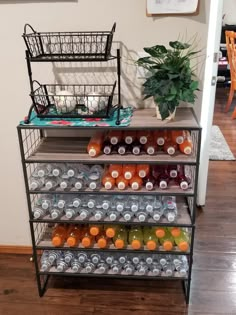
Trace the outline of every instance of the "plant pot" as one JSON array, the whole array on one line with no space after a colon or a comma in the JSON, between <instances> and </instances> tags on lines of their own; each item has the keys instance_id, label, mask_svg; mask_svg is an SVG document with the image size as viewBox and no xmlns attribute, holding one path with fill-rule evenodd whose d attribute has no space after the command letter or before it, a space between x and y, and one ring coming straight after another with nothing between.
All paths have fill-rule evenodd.
<instances>
[{"instance_id":1,"label":"plant pot","mask_svg":"<svg viewBox=\"0 0 236 315\"><path fill-rule=\"evenodd\" d=\"M160 113L159 108L157 104L155 104L156 110L156 116L158 120L162 120L161 114ZM166 118L163 120L174 120L176 112L176 107L173 113L172 113Z\"/></svg>"}]
</instances>

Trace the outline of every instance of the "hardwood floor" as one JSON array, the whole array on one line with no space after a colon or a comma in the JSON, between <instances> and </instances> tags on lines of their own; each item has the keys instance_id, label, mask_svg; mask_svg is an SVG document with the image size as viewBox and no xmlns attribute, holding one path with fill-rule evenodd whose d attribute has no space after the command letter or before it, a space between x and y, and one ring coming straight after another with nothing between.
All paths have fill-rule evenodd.
<instances>
[{"instance_id":1,"label":"hardwood floor","mask_svg":"<svg viewBox=\"0 0 236 315\"><path fill-rule=\"evenodd\" d=\"M236 199L235 195L236 179L236 162L219 161L210 163L207 198L206 206L203 210L199 210L197 216L197 224L194 253L194 263L193 268L191 298L189 307L186 307L181 283L168 281L159 282L151 281L136 281L104 279L90 279L54 278L53 282L49 283L48 290L43 298L38 297L33 265L29 260L29 256L4 254L0 256L0 314L36 314L57 315L65 314L88 315L94 314L105 315L153 315L162 314L171 315L175 314L206 315L236 315ZM215 111L214 124L219 125L232 151L236 156L236 120L232 120L230 113L224 115L223 110L227 97L220 92L217 96Z\"/></svg>"}]
</instances>

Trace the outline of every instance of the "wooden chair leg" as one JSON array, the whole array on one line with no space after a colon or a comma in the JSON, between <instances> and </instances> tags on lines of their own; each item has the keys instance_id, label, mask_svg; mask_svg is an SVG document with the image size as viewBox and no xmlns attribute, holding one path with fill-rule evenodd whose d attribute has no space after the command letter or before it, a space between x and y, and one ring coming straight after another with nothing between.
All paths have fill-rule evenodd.
<instances>
[{"instance_id":1,"label":"wooden chair leg","mask_svg":"<svg viewBox=\"0 0 236 315\"><path fill-rule=\"evenodd\" d=\"M225 113L229 111L233 98L234 94L234 90L231 84L230 91L228 99L225 110Z\"/></svg>"},{"instance_id":2,"label":"wooden chair leg","mask_svg":"<svg viewBox=\"0 0 236 315\"><path fill-rule=\"evenodd\" d=\"M236 106L235 108L231 117L233 118L231 119L236 119Z\"/></svg>"}]
</instances>

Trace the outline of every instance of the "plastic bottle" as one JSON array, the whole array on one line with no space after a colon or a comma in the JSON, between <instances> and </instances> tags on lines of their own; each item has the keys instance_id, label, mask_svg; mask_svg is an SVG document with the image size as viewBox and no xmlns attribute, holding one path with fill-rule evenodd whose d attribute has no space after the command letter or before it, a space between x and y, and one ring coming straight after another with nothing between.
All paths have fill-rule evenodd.
<instances>
[{"instance_id":1,"label":"plastic bottle","mask_svg":"<svg viewBox=\"0 0 236 315\"><path fill-rule=\"evenodd\" d=\"M135 268L131 262L132 261L127 261L123 268L126 275L132 275L134 273L135 269Z\"/></svg>"},{"instance_id":2,"label":"plastic bottle","mask_svg":"<svg viewBox=\"0 0 236 315\"><path fill-rule=\"evenodd\" d=\"M95 269L95 265L93 263L89 262L85 262L84 266L87 273L93 273Z\"/></svg>"},{"instance_id":3,"label":"plastic bottle","mask_svg":"<svg viewBox=\"0 0 236 315\"><path fill-rule=\"evenodd\" d=\"M150 131L144 130L139 130L141 131L137 131L137 139L140 143L141 144L143 145L147 143L148 140L152 138L152 135Z\"/></svg>"},{"instance_id":4,"label":"plastic bottle","mask_svg":"<svg viewBox=\"0 0 236 315\"><path fill-rule=\"evenodd\" d=\"M152 218L156 221L159 221L161 218L163 214L164 210L160 197L156 197L153 205L153 212L151 214Z\"/></svg>"},{"instance_id":5,"label":"plastic bottle","mask_svg":"<svg viewBox=\"0 0 236 315\"><path fill-rule=\"evenodd\" d=\"M66 251L64 255L65 262L69 264L72 260L74 257L74 256L73 252L69 251Z\"/></svg>"},{"instance_id":6,"label":"plastic bottle","mask_svg":"<svg viewBox=\"0 0 236 315\"><path fill-rule=\"evenodd\" d=\"M88 181L84 178L73 178L71 181L71 186L75 188L77 190L83 190L87 187Z\"/></svg>"},{"instance_id":7,"label":"plastic bottle","mask_svg":"<svg viewBox=\"0 0 236 315\"><path fill-rule=\"evenodd\" d=\"M102 220L105 216L105 212L103 210L97 209L94 211L94 218L97 222L98 221Z\"/></svg>"},{"instance_id":8,"label":"plastic bottle","mask_svg":"<svg viewBox=\"0 0 236 315\"><path fill-rule=\"evenodd\" d=\"M150 174L148 176L143 179L143 183L146 189L146 190L150 191L154 189L156 181L154 177Z\"/></svg>"},{"instance_id":9,"label":"plastic bottle","mask_svg":"<svg viewBox=\"0 0 236 315\"><path fill-rule=\"evenodd\" d=\"M110 240L106 235L105 231L101 231L96 237L96 240L98 247L102 249L107 248L110 242Z\"/></svg>"},{"instance_id":10,"label":"plastic bottle","mask_svg":"<svg viewBox=\"0 0 236 315\"><path fill-rule=\"evenodd\" d=\"M113 149L113 145L111 144L109 143L111 142L105 141L103 145L103 153L107 155L110 155L112 153Z\"/></svg>"},{"instance_id":11,"label":"plastic bottle","mask_svg":"<svg viewBox=\"0 0 236 315\"><path fill-rule=\"evenodd\" d=\"M59 185L61 189L61 190L65 190L70 189L72 185L70 180L64 178L59 181Z\"/></svg>"},{"instance_id":12,"label":"plastic bottle","mask_svg":"<svg viewBox=\"0 0 236 315\"><path fill-rule=\"evenodd\" d=\"M137 265L136 269L139 276L140 275L145 276L143 275L147 274L148 270L148 267L146 263L142 261Z\"/></svg>"},{"instance_id":13,"label":"plastic bottle","mask_svg":"<svg viewBox=\"0 0 236 315\"><path fill-rule=\"evenodd\" d=\"M166 171L162 173L158 176L157 183L160 189L167 189L169 182L169 176L167 172Z\"/></svg>"},{"instance_id":14,"label":"plastic bottle","mask_svg":"<svg viewBox=\"0 0 236 315\"><path fill-rule=\"evenodd\" d=\"M129 196L128 201L128 205L131 211L134 213L138 212L140 206L139 203L139 197L134 195L130 195L132 196Z\"/></svg>"},{"instance_id":15,"label":"plastic bottle","mask_svg":"<svg viewBox=\"0 0 236 315\"><path fill-rule=\"evenodd\" d=\"M71 164L69 163L65 166L67 166L67 171L66 175L70 178L72 177L76 177L78 173L77 166L76 164Z\"/></svg>"},{"instance_id":16,"label":"plastic bottle","mask_svg":"<svg viewBox=\"0 0 236 315\"><path fill-rule=\"evenodd\" d=\"M150 265L154 263L155 262L153 257L151 256L147 256L145 259L146 264Z\"/></svg>"},{"instance_id":17,"label":"plastic bottle","mask_svg":"<svg viewBox=\"0 0 236 315\"><path fill-rule=\"evenodd\" d=\"M171 263L168 263L163 266L163 270L165 274L165 275L170 277L173 276L175 268L174 264L170 262Z\"/></svg>"},{"instance_id":18,"label":"plastic bottle","mask_svg":"<svg viewBox=\"0 0 236 315\"><path fill-rule=\"evenodd\" d=\"M127 188L129 184L129 181L122 175L117 178L116 179L116 185L119 190L123 190Z\"/></svg>"},{"instance_id":19,"label":"plastic bottle","mask_svg":"<svg viewBox=\"0 0 236 315\"><path fill-rule=\"evenodd\" d=\"M114 188L115 184L115 180L109 173L105 173L107 174L103 175L102 179L102 183L105 188L105 189L109 190Z\"/></svg>"},{"instance_id":20,"label":"plastic bottle","mask_svg":"<svg viewBox=\"0 0 236 315\"><path fill-rule=\"evenodd\" d=\"M156 235L159 239L165 237L166 233L166 229L165 227L153 226L152 228L154 231Z\"/></svg>"},{"instance_id":21,"label":"plastic bottle","mask_svg":"<svg viewBox=\"0 0 236 315\"><path fill-rule=\"evenodd\" d=\"M67 219L70 219L74 217L78 214L78 209L70 207L71 208L66 208L65 211L65 215Z\"/></svg>"},{"instance_id":22,"label":"plastic bottle","mask_svg":"<svg viewBox=\"0 0 236 315\"><path fill-rule=\"evenodd\" d=\"M101 187L101 180L100 178L96 180L94 179L89 178L88 181L88 187L92 190L99 190Z\"/></svg>"},{"instance_id":23,"label":"plastic bottle","mask_svg":"<svg viewBox=\"0 0 236 315\"><path fill-rule=\"evenodd\" d=\"M155 250L158 246L158 239L156 235L154 230L152 228L148 227L144 227L143 233L143 237L144 243L146 246L148 250Z\"/></svg>"},{"instance_id":24,"label":"plastic bottle","mask_svg":"<svg viewBox=\"0 0 236 315\"><path fill-rule=\"evenodd\" d=\"M174 142L169 138L165 140L165 143L163 147L164 152L165 152L170 155L174 155L178 148L177 144Z\"/></svg>"},{"instance_id":25,"label":"plastic bottle","mask_svg":"<svg viewBox=\"0 0 236 315\"><path fill-rule=\"evenodd\" d=\"M102 202L101 207L103 210L109 210L107 209L111 208L112 204L110 196L108 196L104 195L103 198Z\"/></svg>"},{"instance_id":26,"label":"plastic bottle","mask_svg":"<svg viewBox=\"0 0 236 315\"><path fill-rule=\"evenodd\" d=\"M54 207L50 209L49 212L52 219L56 219L60 217L63 213L63 209L59 209L59 208Z\"/></svg>"},{"instance_id":27,"label":"plastic bottle","mask_svg":"<svg viewBox=\"0 0 236 315\"><path fill-rule=\"evenodd\" d=\"M132 189L133 190L137 190L141 189L142 185L143 185L143 181L142 180L139 176L136 175L134 176L130 179L129 183Z\"/></svg>"},{"instance_id":28,"label":"plastic bottle","mask_svg":"<svg viewBox=\"0 0 236 315\"><path fill-rule=\"evenodd\" d=\"M33 177L34 176L38 177L37 176L41 178L46 176L51 175L52 169L52 164L44 163L41 164L38 164L38 165L34 171L33 173Z\"/></svg>"},{"instance_id":29,"label":"plastic bottle","mask_svg":"<svg viewBox=\"0 0 236 315\"><path fill-rule=\"evenodd\" d=\"M114 255L109 255L105 258L105 262L108 264L106 265L112 265L113 264L115 260Z\"/></svg>"},{"instance_id":30,"label":"plastic bottle","mask_svg":"<svg viewBox=\"0 0 236 315\"><path fill-rule=\"evenodd\" d=\"M109 165L109 166L108 170L111 176L116 179L117 178L123 174L123 168L121 164L113 164Z\"/></svg>"},{"instance_id":31,"label":"plastic bottle","mask_svg":"<svg viewBox=\"0 0 236 315\"><path fill-rule=\"evenodd\" d=\"M63 246L63 245L66 240L68 232L68 227L62 224L59 224L55 226L52 232L52 244L56 247L58 247Z\"/></svg>"},{"instance_id":32,"label":"plastic bottle","mask_svg":"<svg viewBox=\"0 0 236 315\"><path fill-rule=\"evenodd\" d=\"M145 152L149 155L153 155L155 154L157 150L157 146L154 140L155 139L150 139L144 146L143 148Z\"/></svg>"},{"instance_id":33,"label":"plastic bottle","mask_svg":"<svg viewBox=\"0 0 236 315\"><path fill-rule=\"evenodd\" d=\"M165 130L156 130L158 131L154 131L154 141L156 142L158 146L162 146L164 145L167 138L167 131Z\"/></svg>"},{"instance_id":34,"label":"plastic bottle","mask_svg":"<svg viewBox=\"0 0 236 315\"><path fill-rule=\"evenodd\" d=\"M114 238L113 236L113 242L115 246L117 249L121 249L125 247L127 244L127 231L124 227L120 226L118 230L117 228Z\"/></svg>"},{"instance_id":35,"label":"plastic bottle","mask_svg":"<svg viewBox=\"0 0 236 315\"><path fill-rule=\"evenodd\" d=\"M117 150L119 155L125 155L128 151L129 147L126 143L122 142L120 142L117 146Z\"/></svg>"},{"instance_id":36,"label":"plastic bottle","mask_svg":"<svg viewBox=\"0 0 236 315\"><path fill-rule=\"evenodd\" d=\"M46 189L49 190L54 189L58 186L59 182L58 177L46 177L44 183Z\"/></svg>"},{"instance_id":37,"label":"plastic bottle","mask_svg":"<svg viewBox=\"0 0 236 315\"><path fill-rule=\"evenodd\" d=\"M52 167L52 175L56 177L60 177L66 173L67 169L66 165L63 163L59 163L57 164L53 164Z\"/></svg>"},{"instance_id":38,"label":"plastic bottle","mask_svg":"<svg viewBox=\"0 0 236 315\"><path fill-rule=\"evenodd\" d=\"M154 210L155 202L155 197L153 196L143 196L143 200L142 207L146 212L148 214L152 214Z\"/></svg>"},{"instance_id":39,"label":"plastic bottle","mask_svg":"<svg viewBox=\"0 0 236 315\"><path fill-rule=\"evenodd\" d=\"M190 133L188 132L190 131L184 131L184 139L183 144L182 142L179 146L180 151L185 154L188 155L192 154L193 148L193 144Z\"/></svg>"},{"instance_id":40,"label":"plastic bottle","mask_svg":"<svg viewBox=\"0 0 236 315\"><path fill-rule=\"evenodd\" d=\"M113 238L117 232L120 228L120 226L115 224L111 224L113 225L108 225L104 227L105 233L108 238Z\"/></svg>"},{"instance_id":41,"label":"plastic bottle","mask_svg":"<svg viewBox=\"0 0 236 315\"><path fill-rule=\"evenodd\" d=\"M124 131L123 136L123 138L126 144L130 145L131 144L136 140L137 135L136 131L130 130L126 131Z\"/></svg>"},{"instance_id":42,"label":"plastic bottle","mask_svg":"<svg viewBox=\"0 0 236 315\"><path fill-rule=\"evenodd\" d=\"M167 229L171 234L173 237L179 237L181 233L181 228L177 227L167 227Z\"/></svg>"},{"instance_id":43,"label":"plastic bottle","mask_svg":"<svg viewBox=\"0 0 236 315\"><path fill-rule=\"evenodd\" d=\"M43 254L41 257L41 268L40 268L42 272L50 271L48 270L50 269L52 265L48 259L48 255L45 254L45 250Z\"/></svg>"},{"instance_id":44,"label":"plastic bottle","mask_svg":"<svg viewBox=\"0 0 236 315\"><path fill-rule=\"evenodd\" d=\"M161 275L162 267L158 262L153 262L152 266L151 264L150 267L150 271L151 271L153 276L157 276Z\"/></svg>"},{"instance_id":45,"label":"plastic bottle","mask_svg":"<svg viewBox=\"0 0 236 315\"><path fill-rule=\"evenodd\" d=\"M57 208L62 209L64 209L68 204L69 206L69 201L68 196L62 195L57 195L56 199L56 203L55 203Z\"/></svg>"},{"instance_id":46,"label":"plastic bottle","mask_svg":"<svg viewBox=\"0 0 236 315\"><path fill-rule=\"evenodd\" d=\"M136 173L136 165L134 164L127 164L123 165L123 175L125 179L130 180Z\"/></svg>"},{"instance_id":47,"label":"plastic bottle","mask_svg":"<svg viewBox=\"0 0 236 315\"><path fill-rule=\"evenodd\" d=\"M134 215L134 213L129 210L125 210L122 212L122 216L126 222L132 221L131 220Z\"/></svg>"},{"instance_id":48,"label":"plastic bottle","mask_svg":"<svg viewBox=\"0 0 236 315\"><path fill-rule=\"evenodd\" d=\"M98 156L101 152L103 145L104 137L104 133L102 132L96 132L91 138L89 142L87 147L87 151L90 157L94 157Z\"/></svg>"},{"instance_id":49,"label":"plastic bottle","mask_svg":"<svg viewBox=\"0 0 236 315\"><path fill-rule=\"evenodd\" d=\"M77 256L78 260L81 264L84 264L87 260L88 262L88 255L84 252L78 252Z\"/></svg>"},{"instance_id":50,"label":"plastic bottle","mask_svg":"<svg viewBox=\"0 0 236 315\"><path fill-rule=\"evenodd\" d=\"M191 177L190 179L187 175L186 177L184 167L183 165L178 165L177 171L178 169L178 175L176 179L176 183L179 185L182 190L187 190L189 187L191 183Z\"/></svg>"},{"instance_id":51,"label":"plastic bottle","mask_svg":"<svg viewBox=\"0 0 236 315\"><path fill-rule=\"evenodd\" d=\"M48 259L52 266L54 263L60 256L61 258L62 252L63 251L58 250L50 250L48 253Z\"/></svg>"},{"instance_id":52,"label":"plastic bottle","mask_svg":"<svg viewBox=\"0 0 236 315\"><path fill-rule=\"evenodd\" d=\"M135 226L131 228L129 232L129 237L128 239L129 243L133 249L137 250L141 248L143 244L143 232L141 227L139 226Z\"/></svg>"},{"instance_id":53,"label":"plastic bottle","mask_svg":"<svg viewBox=\"0 0 236 315\"><path fill-rule=\"evenodd\" d=\"M102 227L101 225L91 224L89 226L89 232L92 236L96 236L102 231Z\"/></svg>"},{"instance_id":54,"label":"plastic bottle","mask_svg":"<svg viewBox=\"0 0 236 315\"><path fill-rule=\"evenodd\" d=\"M91 262L96 266L101 260L101 255L100 255L96 253L95 253L91 255L90 258Z\"/></svg>"},{"instance_id":55,"label":"plastic bottle","mask_svg":"<svg viewBox=\"0 0 236 315\"><path fill-rule=\"evenodd\" d=\"M142 145L137 141L135 141L132 145L131 151L133 155L139 155L141 153Z\"/></svg>"},{"instance_id":56,"label":"plastic bottle","mask_svg":"<svg viewBox=\"0 0 236 315\"><path fill-rule=\"evenodd\" d=\"M109 220L113 222L114 221L118 220L120 216L120 213L119 212L115 210L111 210L110 212L109 210L108 216Z\"/></svg>"},{"instance_id":57,"label":"plastic bottle","mask_svg":"<svg viewBox=\"0 0 236 315\"><path fill-rule=\"evenodd\" d=\"M86 209L82 208L80 209L79 210L79 218L82 220L87 220L91 215L91 211L90 209Z\"/></svg>"},{"instance_id":58,"label":"plastic bottle","mask_svg":"<svg viewBox=\"0 0 236 315\"><path fill-rule=\"evenodd\" d=\"M120 264L118 260L113 260L115 261L111 264L111 268L109 269L111 269L113 274L120 274L122 269L122 265Z\"/></svg>"},{"instance_id":59,"label":"plastic bottle","mask_svg":"<svg viewBox=\"0 0 236 315\"><path fill-rule=\"evenodd\" d=\"M96 199L94 195L88 195L84 198L83 203L84 201L84 206L89 207L87 208L92 209L96 207Z\"/></svg>"},{"instance_id":60,"label":"plastic bottle","mask_svg":"<svg viewBox=\"0 0 236 315\"><path fill-rule=\"evenodd\" d=\"M90 173L90 167L87 165L80 163L81 164L76 164L76 179L85 179L87 178L89 173Z\"/></svg>"},{"instance_id":61,"label":"plastic bottle","mask_svg":"<svg viewBox=\"0 0 236 315\"><path fill-rule=\"evenodd\" d=\"M187 232L185 232L182 230L179 236L174 238L174 240L179 249L179 250L184 252L188 251L189 247L190 239L189 241L189 236Z\"/></svg>"},{"instance_id":62,"label":"plastic bottle","mask_svg":"<svg viewBox=\"0 0 236 315\"><path fill-rule=\"evenodd\" d=\"M119 212L120 212L124 211L125 207L125 201L126 203L124 196L120 195L116 195L118 196L115 196L114 201L115 209Z\"/></svg>"},{"instance_id":63,"label":"plastic bottle","mask_svg":"<svg viewBox=\"0 0 236 315\"><path fill-rule=\"evenodd\" d=\"M176 271L178 272L181 277L186 277L187 275L188 269L189 271L188 261L186 256L180 255L182 256L178 258L173 260L173 262L175 266Z\"/></svg>"},{"instance_id":64,"label":"plastic bottle","mask_svg":"<svg viewBox=\"0 0 236 315\"><path fill-rule=\"evenodd\" d=\"M136 171L138 176L142 178L143 178L147 177L150 173L150 165L146 164L139 164L138 166L137 164Z\"/></svg>"},{"instance_id":65,"label":"plastic bottle","mask_svg":"<svg viewBox=\"0 0 236 315\"><path fill-rule=\"evenodd\" d=\"M58 272L63 272L67 270L69 266L66 262L65 262L63 257L62 257L58 259L56 264L56 268Z\"/></svg>"},{"instance_id":66,"label":"plastic bottle","mask_svg":"<svg viewBox=\"0 0 236 315\"><path fill-rule=\"evenodd\" d=\"M108 269L108 267L106 263L104 262L102 262L97 265L97 270L99 274L103 274L107 273Z\"/></svg>"},{"instance_id":67,"label":"plastic bottle","mask_svg":"<svg viewBox=\"0 0 236 315\"><path fill-rule=\"evenodd\" d=\"M31 177L29 181L29 190L33 190L32 191L36 190L40 190L44 185L44 179L42 178L35 178Z\"/></svg>"},{"instance_id":68,"label":"plastic bottle","mask_svg":"<svg viewBox=\"0 0 236 315\"><path fill-rule=\"evenodd\" d=\"M141 256L133 256L131 259L132 263L135 265L139 264L141 260Z\"/></svg>"},{"instance_id":69,"label":"plastic bottle","mask_svg":"<svg viewBox=\"0 0 236 315\"><path fill-rule=\"evenodd\" d=\"M81 244L82 244L84 248L88 248L93 246L94 242L94 237L91 235L90 234L88 230L86 229L84 229L83 234L81 240Z\"/></svg>"},{"instance_id":70,"label":"plastic bottle","mask_svg":"<svg viewBox=\"0 0 236 315\"><path fill-rule=\"evenodd\" d=\"M83 267L81 263L80 263L78 259L74 258L73 258L71 262L71 268L74 273L77 273L81 271Z\"/></svg>"},{"instance_id":71,"label":"plastic bottle","mask_svg":"<svg viewBox=\"0 0 236 315\"><path fill-rule=\"evenodd\" d=\"M174 222L177 218L177 214L178 214L176 202L174 201L172 197L165 197L167 198L163 198L163 201L164 215L168 221L169 222Z\"/></svg>"},{"instance_id":72,"label":"plastic bottle","mask_svg":"<svg viewBox=\"0 0 236 315\"><path fill-rule=\"evenodd\" d=\"M171 133L171 138L173 142L180 145L181 144L184 142L184 131L182 130L172 130Z\"/></svg>"},{"instance_id":73,"label":"plastic bottle","mask_svg":"<svg viewBox=\"0 0 236 315\"><path fill-rule=\"evenodd\" d=\"M54 196L48 195L42 195L40 202L41 204L42 209L47 210L48 210L52 207L54 202L53 197Z\"/></svg>"},{"instance_id":74,"label":"plastic bottle","mask_svg":"<svg viewBox=\"0 0 236 315\"><path fill-rule=\"evenodd\" d=\"M148 216L147 212L140 210L142 211L139 211L135 214L139 222L145 222L146 221Z\"/></svg>"},{"instance_id":75,"label":"plastic bottle","mask_svg":"<svg viewBox=\"0 0 236 315\"><path fill-rule=\"evenodd\" d=\"M107 138L110 142L112 145L116 145L117 144L122 140L123 136L123 132L119 130L112 130L108 132Z\"/></svg>"},{"instance_id":76,"label":"plastic bottle","mask_svg":"<svg viewBox=\"0 0 236 315\"><path fill-rule=\"evenodd\" d=\"M88 176L89 177L88 180L89 188L92 190L98 189L100 188L101 180L104 170L102 166L100 165L93 165L90 170L90 172Z\"/></svg>"},{"instance_id":77,"label":"plastic bottle","mask_svg":"<svg viewBox=\"0 0 236 315\"><path fill-rule=\"evenodd\" d=\"M32 210L34 218L37 219L44 217L46 214L47 210L40 208L42 207L36 206L35 208L34 206Z\"/></svg>"},{"instance_id":78,"label":"plastic bottle","mask_svg":"<svg viewBox=\"0 0 236 315\"><path fill-rule=\"evenodd\" d=\"M167 172L169 176L169 177L174 179L177 178L178 174L177 167L177 165L168 165L167 168Z\"/></svg>"},{"instance_id":79,"label":"plastic bottle","mask_svg":"<svg viewBox=\"0 0 236 315\"><path fill-rule=\"evenodd\" d=\"M164 266L173 260L172 259L170 256L170 254L169 256L167 255L160 255L158 256L159 262L163 269L163 265Z\"/></svg>"},{"instance_id":80,"label":"plastic bottle","mask_svg":"<svg viewBox=\"0 0 236 315\"><path fill-rule=\"evenodd\" d=\"M121 265L124 265L127 261L127 256L119 256L118 260Z\"/></svg>"},{"instance_id":81,"label":"plastic bottle","mask_svg":"<svg viewBox=\"0 0 236 315\"><path fill-rule=\"evenodd\" d=\"M173 237L167 229L166 231L165 236L161 238L159 238L159 240L165 251L171 251L173 249L174 243L174 239Z\"/></svg>"},{"instance_id":82,"label":"plastic bottle","mask_svg":"<svg viewBox=\"0 0 236 315\"><path fill-rule=\"evenodd\" d=\"M67 237L67 245L70 247L77 247L82 236L82 232L83 234L82 228L75 225L76 226L73 226L69 227Z\"/></svg>"}]
</instances>

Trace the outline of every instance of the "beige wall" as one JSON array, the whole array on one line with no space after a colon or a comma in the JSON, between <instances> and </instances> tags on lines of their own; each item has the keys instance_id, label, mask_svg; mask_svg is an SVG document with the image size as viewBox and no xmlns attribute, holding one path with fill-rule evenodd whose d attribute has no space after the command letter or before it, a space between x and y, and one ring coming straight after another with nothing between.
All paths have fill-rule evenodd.
<instances>
[{"instance_id":1,"label":"beige wall","mask_svg":"<svg viewBox=\"0 0 236 315\"><path fill-rule=\"evenodd\" d=\"M236 2L231 0L224 0L223 5L223 14L225 14L224 22L227 24L236 24Z\"/></svg>"},{"instance_id":2,"label":"beige wall","mask_svg":"<svg viewBox=\"0 0 236 315\"><path fill-rule=\"evenodd\" d=\"M117 29L114 40L122 42L123 62L123 88L124 103L136 104L140 99L140 80L137 79L136 68L133 67L131 57L135 56L137 51L141 51L143 47L160 43L166 44L169 40L175 40L181 34L185 34L189 37L197 33L200 40L199 47L206 48L208 14L210 2L209 0L201 0L200 15L191 17L159 17L151 18L145 16L145 6L146 0L80 0L73 2L68 1L54 2L32 2L28 0L21 3L8 1L0 2L0 21L1 55L0 62L1 84L1 110L2 118L0 126L1 150L1 173L0 244L7 244L26 245L30 244L30 238L25 194L16 129L18 122L26 115L30 102L28 95L29 87L24 54L25 47L21 37L23 30L24 23L30 23L37 30L43 31L48 30L55 31L74 30L109 29L115 20L117 24ZM52 65L47 65L47 70L42 64L38 68L35 64L34 71L35 78L49 82L54 79L51 73ZM204 63L197 69L201 78L203 74ZM195 110L200 111L201 97Z\"/></svg>"}]
</instances>

